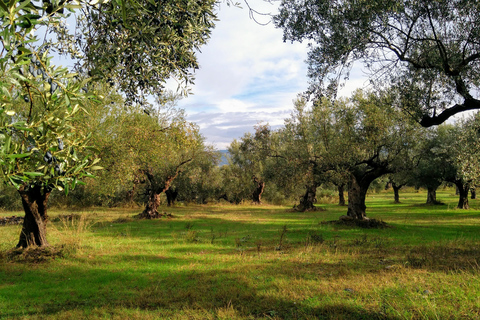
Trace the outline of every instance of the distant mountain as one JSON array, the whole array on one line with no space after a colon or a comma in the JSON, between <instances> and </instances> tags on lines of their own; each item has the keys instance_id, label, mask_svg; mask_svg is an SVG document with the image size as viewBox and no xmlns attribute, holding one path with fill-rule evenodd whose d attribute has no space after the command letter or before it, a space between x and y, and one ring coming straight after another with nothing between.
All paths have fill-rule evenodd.
<instances>
[{"instance_id":1,"label":"distant mountain","mask_svg":"<svg viewBox=\"0 0 480 320\"><path fill-rule=\"evenodd\" d=\"M221 157L219 164L220 167L224 165L228 165L228 160L229 154L228 150L218 150L218 152L220 152L222 156Z\"/></svg>"}]
</instances>

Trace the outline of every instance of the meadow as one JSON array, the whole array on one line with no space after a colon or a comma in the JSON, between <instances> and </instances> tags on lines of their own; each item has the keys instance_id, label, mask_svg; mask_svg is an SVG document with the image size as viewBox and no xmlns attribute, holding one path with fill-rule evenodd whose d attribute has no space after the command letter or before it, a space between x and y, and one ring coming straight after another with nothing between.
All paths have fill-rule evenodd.
<instances>
[{"instance_id":1,"label":"meadow","mask_svg":"<svg viewBox=\"0 0 480 320\"><path fill-rule=\"evenodd\" d=\"M18 241L21 226L0 226L0 319L476 319L480 318L480 200L470 200L471 210L456 210L457 197L452 189L441 189L436 196L444 205L426 206L426 192L401 191L399 204L394 204L392 192L371 193L367 199L367 216L385 221L391 227L380 229L363 229L327 223L346 213L346 208L334 204L318 204L324 211L300 213L292 211L291 207L267 205L193 205L164 208L173 217L154 220L137 220L132 217L142 209L99 208L80 210L50 210L49 239L54 248L61 249L61 256L44 260L35 256L7 254ZM0 216L24 215L20 212L0 212Z\"/></svg>"}]
</instances>

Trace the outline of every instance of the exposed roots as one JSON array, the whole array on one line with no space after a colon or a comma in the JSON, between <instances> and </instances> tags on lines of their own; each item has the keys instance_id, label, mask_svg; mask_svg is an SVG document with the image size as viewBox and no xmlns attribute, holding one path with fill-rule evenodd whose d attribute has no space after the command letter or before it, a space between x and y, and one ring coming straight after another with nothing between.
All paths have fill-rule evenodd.
<instances>
[{"instance_id":1,"label":"exposed roots","mask_svg":"<svg viewBox=\"0 0 480 320\"><path fill-rule=\"evenodd\" d=\"M9 217L0 217L0 225L15 225L22 224L24 219L23 217L16 216L13 216Z\"/></svg>"},{"instance_id":2,"label":"exposed roots","mask_svg":"<svg viewBox=\"0 0 480 320\"><path fill-rule=\"evenodd\" d=\"M342 219L343 215L339 220L327 221L322 223L342 226L357 227L367 229L378 229L391 228L393 227L389 225L385 222L381 220L373 219L366 219L362 220L354 219Z\"/></svg>"},{"instance_id":3,"label":"exposed roots","mask_svg":"<svg viewBox=\"0 0 480 320\"><path fill-rule=\"evenodd\" d=\"M164 212L161 213L157 212L154 214L153 215L143 212L139 214L134 216L135 219L154 219L167 218L171 218L175 217L170 213Z\"/></svg>"}]
</instances>

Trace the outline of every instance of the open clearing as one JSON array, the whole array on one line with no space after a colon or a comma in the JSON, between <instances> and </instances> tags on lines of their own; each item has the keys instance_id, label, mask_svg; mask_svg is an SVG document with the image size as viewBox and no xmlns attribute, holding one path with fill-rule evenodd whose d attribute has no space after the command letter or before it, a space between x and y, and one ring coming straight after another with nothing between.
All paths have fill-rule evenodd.
<instances>
[{"instance_id":1,"label":"open clearing","mask_svg":"<svg viewBox=\"0 0 480 320\"><path fill-rule=\"evenodd\" d=\"M191 205L165 209L175 217L148 221L131 218L142 209L111 209L99 208L82 211L50 210L49 241L56 248L62 247L63 256L43 262L33 254L29 257L7 257L6 252L16 244L21 227L17 225L0 227L0 247L2 254L0 265L0 319L422 319L480 319L480 214L478 200L470 200L471 210L455 210L457 198L451 189L439 190L437 197L445 205L425 206L426 193L400 193L402 204L393 204L392 193L370 194L367 199L367 216L388 222L390 229L363 229L339 226L324 223L345 214L346 208L333 204L321 205L326 211L299 213L280 206ZM0 216L23 215L19 212L1 212Z\"/></svg>"}]
</instances>

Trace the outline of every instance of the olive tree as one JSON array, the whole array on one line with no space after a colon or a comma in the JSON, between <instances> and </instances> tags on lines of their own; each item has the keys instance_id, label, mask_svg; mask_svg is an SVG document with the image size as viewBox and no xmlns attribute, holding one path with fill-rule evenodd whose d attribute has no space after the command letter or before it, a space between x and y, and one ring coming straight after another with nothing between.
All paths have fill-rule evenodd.
<instances>
[{"instance_id":1,"label":"olive tree","mask_svg":"<svg viewBox=\"0 0 480 320\"><path fill-rule=\"evenodd\" d=\"M478 98L480 74L480 5L479 1L451 0L429 1L431 0L409 1L392 0L382 1L330 0L282 0L279 13L274 18L275 25L284 30L284 40L295 41L307 41L311 44L308 58L309 74L313 81L312 90L319 90L321 95L327 93L329 88L335 91L343 76L348 77L348 73L355 62L362 62L371 72L370 80L380 86L386 84L397 87L411 102L402 106L426 127L441 124L450 117L460 112L480 108L480 102Z\"/></svg>"},{"instance_id":2,"label":"olive tree","mask_svg":"<svg viewBox=\"0 0 480 320\"><path fill-rule=\"evenodd\" d=\"M172 76L190 82L193 76L188 72L196 67L195 49L207 41L215 17L212 11L215 1L188 2L166 1L161 2L124 0L63 1L49 0L40 1L10 0L0 2L0 39L2 47L0 54L0 160L2 181L16 188L20 194L25 212L24 224L17 247L38 246L49 246L46 237L47 210L48 198L54 188L68 192L99 167L88 142L89 134L75 120L83 111L83 105L95 97L91 93L96 82L106 82L116 86L132 102L140 102L143 92L155 94L163 81ZM60 55L71 55L78 63L77 72L53 64L54 51ZM74 35L66 26L66 18L74 12L81 23ZM177 130L194 131L187 125L179 125Z\"/></svg>"}]
</instances>

